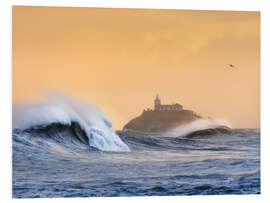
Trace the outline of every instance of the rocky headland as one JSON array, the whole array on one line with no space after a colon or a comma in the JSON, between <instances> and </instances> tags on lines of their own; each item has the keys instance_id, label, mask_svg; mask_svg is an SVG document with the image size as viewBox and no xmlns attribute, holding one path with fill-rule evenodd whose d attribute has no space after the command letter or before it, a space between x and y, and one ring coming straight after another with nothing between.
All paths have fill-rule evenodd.
<instances>
[{"instance_id":1,"label":"rocky headland","mask_svg":"<svg viewBox=\"0 0 270 203\"><path fill-rule=\"evenodd\" d=\"M123 128L123 130L129 130L145 132L165 132L170 130L174 128L191 122L202 117L198 115L194 112L190 110L172 111L160 111L150 110L148 111L143 111L143 113L139 116L129 121Z\"/></svg>"}]
</instances>

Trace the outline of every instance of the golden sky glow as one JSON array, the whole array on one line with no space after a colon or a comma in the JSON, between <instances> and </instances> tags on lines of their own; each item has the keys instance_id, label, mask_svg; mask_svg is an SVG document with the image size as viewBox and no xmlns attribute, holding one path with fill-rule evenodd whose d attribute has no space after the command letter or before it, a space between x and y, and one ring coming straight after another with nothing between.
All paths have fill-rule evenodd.
<instances>
[{"instance_id":1,"label":"golden sky glow","mask_svg":"<svg viewBox=\"0 0 270 203\"><path fill-rule=\"evenodd\" d=\"M52 90L68 93L89 101L98 105L113 124L113 129L119 129L132 118L139 115L144 108L153 107L153 101L156 94L160 95L162 103L180 103L187 109L191 109L203 116L208 116L226 119L234 128L247 127L260 127L260 12L171 10L115 9L91 8L29 7L15 6L13 10L13 102L38 99L43 91ZM235 69L227 68L230 63L236 65Z\"/></svg>"}]
</instances>

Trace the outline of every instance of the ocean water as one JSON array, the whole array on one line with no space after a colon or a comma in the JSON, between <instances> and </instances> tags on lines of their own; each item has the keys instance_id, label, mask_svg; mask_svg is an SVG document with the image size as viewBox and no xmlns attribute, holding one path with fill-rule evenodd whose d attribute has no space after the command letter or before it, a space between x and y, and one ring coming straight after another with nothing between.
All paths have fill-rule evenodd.
<instances>
[{"instance_id":1,"label":"ocean water","mask_svg":"<svg viewBox=\"0 0 270 203\"><path fill-rule=\"evenodd\" d=\"M201 130L207 129L212 120L200 122L179 128L172 134L151 134L127 131L116 133L111 129L111 124L108 120L96 106L89 104L67 95L58 94L49 96L48 101L44 103L19 105L13 108L12 155L12 197L18 198L82 197L133 196L156 196L234 194L260 194L260 129L235 129L228 132L218 131L208 134ZM196 136L188 137L188 133L196 131Z\"/></svg>"},{"instance_id":2,"label":"ocean water","mask_svg":"<svg viewBox=\"0 0 270 203\"><path fill-rule=\"evenodd\" d=\"M169 195L201 195L224 194L260 194L260 134L259 130L244 129L242 130L235 130L230 134L218 134L193 138L184 138L160 137L135 134L121 135L122 140L130 147L131 152L107 152L94 149L78 141L75 137L57 132L37 132L33 133L13 130L13 198L55 197L128 196L147 196L156 195L160 196Z\"/></svg>"}]
</instances>

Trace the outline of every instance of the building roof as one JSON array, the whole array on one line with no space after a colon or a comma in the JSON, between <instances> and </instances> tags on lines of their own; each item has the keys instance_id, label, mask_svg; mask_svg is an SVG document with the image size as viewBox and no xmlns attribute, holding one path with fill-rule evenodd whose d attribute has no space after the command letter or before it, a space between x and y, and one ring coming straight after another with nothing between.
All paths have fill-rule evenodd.
<instances>
[{"instance_id":1,"label":"building roof","mask_svg":"<svg viewBox=\"0 0 270 203\"><path fill-rule=\"evenodd\" d=\"M179 104L165 105L164 106L163 104L159 106L166 107L173 107L173 106L177 107L181 107L183 106Z\"/></svg>"}]
</instances>

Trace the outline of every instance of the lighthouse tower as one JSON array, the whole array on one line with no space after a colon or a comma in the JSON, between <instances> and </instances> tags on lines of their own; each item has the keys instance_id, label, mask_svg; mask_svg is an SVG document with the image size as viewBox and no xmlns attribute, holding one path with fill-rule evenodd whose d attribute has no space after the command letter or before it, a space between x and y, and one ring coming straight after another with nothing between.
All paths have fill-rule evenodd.
<instances>
[{"instance_id":1,"label":"lighthouse tower","mask_svg":"<svg viewBox=\"0 0 270 203\"><path fill-rule=\"evenodd\" d=\"M155 110L159 110L161 108L159 108L161 104L161 102L157 94L155 101L154 102L155 106Z\"/></svg>"}]
</instances>

